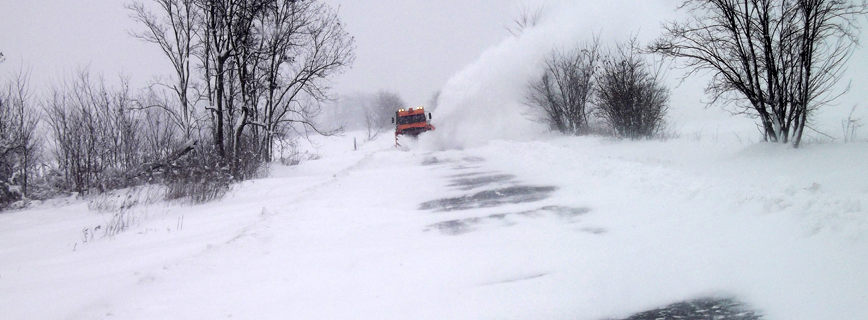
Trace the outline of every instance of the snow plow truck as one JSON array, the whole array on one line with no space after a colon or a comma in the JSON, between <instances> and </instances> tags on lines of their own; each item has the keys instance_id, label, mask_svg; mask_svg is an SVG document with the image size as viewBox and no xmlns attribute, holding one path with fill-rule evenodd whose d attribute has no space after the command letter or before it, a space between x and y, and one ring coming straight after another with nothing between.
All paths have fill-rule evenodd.
<instances>
[{"instance_id":1,"label":"snow plow truck","mask_svg":"<svg viewBox=\"0 0 868 320\"><path fill-rule=\"evenodd\" d=\"M427 131L436 129L428 122L432 117L430 113L426 115L424 107L420 107L405 109L398 109L394 118L392 118L392 123L396 124L395 139L397 147L398 145L398 135L407 135L415 138L421 133Z\"/></svg>"}]
</instances>

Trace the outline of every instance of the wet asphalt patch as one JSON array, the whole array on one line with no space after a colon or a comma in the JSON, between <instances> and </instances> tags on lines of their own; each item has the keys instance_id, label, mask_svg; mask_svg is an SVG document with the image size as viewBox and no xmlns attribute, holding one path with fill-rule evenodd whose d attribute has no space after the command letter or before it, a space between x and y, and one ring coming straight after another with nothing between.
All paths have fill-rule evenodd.
<instances>
[{"instance_id":1,"label":"wet asphalt patch","mask_svg":"<svg viewBox=\"0 0 868 320\"><path fill-rule=\"evenodd\" d=\"M744 303L732 298L702 298L699 299L675 303L664 307L635 314L622 320L674 320L678 319L687 320L758 320L763 318L758 311L750 310Z\"/></svg>"},{"instance_id":2,"label":"wet asphalt patch","mask_svg":"<svg viewBox=\"0 0 868 320\"><path fill-rule=\"evenodd\" d=\"M448 187L455 187L461 190L467 191L494 184L509 182L515 178L515 176L510 174L492 174L482 175L483 174L471 176L461 177L452 179Z\"/></svg>"},{"instance_id":3,"label":"wet asphalt patch","mask_svg":"<svg viewBox=\"0 0 868 320\"><path fill-rule=\"evenodd\" d=\"M474 217L462 219L456 219L439 222L427 226L424 231L429 231L436 230L443 234L450 235L460 235L475 231L481 226L485 224L495 224L503 226L514 225L514 222L507 218L524 217L536 218L550 216L554 216L563 219L571 219L580 215L590 212L590 208L579 208L556 206L546 206L538 209L525 211L514 213L501 213L480 217ZM605 230L598 228L586 228L581 230L593 234L603 234Z\"/></svg>"},{"instance_id":4,"label":"wet asphalt patch","mask_svg":"<svg viewBox=\"0 0 868 320\"><path fill-rule=\"evenodd\" d=\"M539 201L548 198L552 192L556 191L559 188L552 186L531 186L517 185L497 189L480 191L473 194L456 197L439 199L425 202L418 207L422 210L434 210L440 212L494 207L509 204L515 204L533 202Z\"/></svg>"},{"instance_id":5,"label":"wet asphalt patch","mask_svg":"<svg viewBox=\"0 0 868 320\"><path fill-rule=\"evenodd\" d=\"M478 217L473 218L449 220L429 225L424 231L437 230L444 234L451 235L459 235L471 232L476 230L475 224L476 225L482 222L486 218Z\"/></svg>"},{"instance_id":6,"label":"wet asphalt patch","mask_svg":"<svg viewBox=\"0 0 868 320\"><path fill-rule=\"evenodd\" d=\"M607 231L605 229L601 228L593 228L590 227L586 228L582 228L581 231L592 234L599 235L603 234Z\"/></svg>"},{"instance_id":7,"label":"wet asphalt patch","mask_svg":"<svg viewBox=\"0 0 868 320\"><path fill-rule=\"evenodd\" d=\"M453 165L451 169L458 170L463 170L476 169L480 168L479 164L485 161L485 159L480 157L475 157L471 156L465 157L459 159L439 158L435 156L431 156L426 158L422 161L422 166L430 166L445 165L449 164Z\"/></svg>"},{"instance_id":8,"label":"wet asphalt patch","mask_svg":"<svg viewBox=\"0 0 868 320\"><path fill-rule=\"evenodd\" d=\"M545 206L537 210L532 211L528 211L527 214L530 214L542 212L549 212L553 213L558 216L564 218L570 218L585 214L591 210L589 208L581 207L550 206ZM518 213L521 214L526 214L524 213Z\"/></svg>"},{"instance_id":9,"label":"wet asphalt patch","mask_svg":"<svg viewBox=\"0 0 868 320\"><path fill-rule=\"evenodd\" d=\"M524 185L517 181L515 175L496 172L475 170L467 173L468 164L475 166L486 161L484 158L470 156L456 159L432 157L424 158L422 165L429 166L447 165L458 173L448 176L449 182L447 186L457 190L471 192L461 196L438 199L424 202L419 205L419 210L431 210L435 212L449 212L498 207L510 205L536 202L549 198L553 192L557 191L558 187L548 186ZM459 219L448 220L429 225L423 230L427 231L436 230L448 235L459 235L474 231L482 224L489 224L510 225L515 223L513 218L521 216L528 217L553 217L568 220L589 212L590 208L557 206L548 205L531 210L509 213L502 213ZM586 228L581 231L596 234L601 234L606 231L602 229L590 229Z\"/></svg>"},{"instance_id":10,"label":"wet asphalt patch","mask_svg":"<svg viewBox=\"0 0 868 320\"><path fill-rule=\"evenodd\" d=\"M431 156L433 157L428 157L423 160L422 164L423 166L427 166L438 165L448 163L454 163L454 160L446 159L442 159L435 156Z\"/></svg>"},{"instance_id":11,"label":"wet asphalt patch","mask_svg":"<svg viewBox=\"0 0 868 320\"><path fill-rule=\"evenodd\" d=\"M463 157L462 160L466 162L474 163L478 163L486 161L485 160L485 159L481 157L469 156L467 157Z\"/></svg>"},{"instance_id":12,"label":"wet asphalt patch","mask_svg":"<svg viewBox=\"0 0 868 320\"><path fill-rule=\"evenodd\" d=\"M485 161L485 159L480 157L476 157L472 156L464 157L460 159L439 158L435 156L431 156L423 159L422 165L428 166L435 165L445 164L466 163L481 163Z\"/></svg>"},{"instance_id":13,"label":"wet asphalt patch","mask_svg":"<svg viewBox=\"0 0 868 320\"><path fill-rule=\"evenodd\" d=\"M462 173L450 175L449 174L448 178L453 179L453 184L456 180L461 179L475 177L486 175L493 175L498 173L496 172L468 172L466 173Z\"/></svg>"}]
</instances>

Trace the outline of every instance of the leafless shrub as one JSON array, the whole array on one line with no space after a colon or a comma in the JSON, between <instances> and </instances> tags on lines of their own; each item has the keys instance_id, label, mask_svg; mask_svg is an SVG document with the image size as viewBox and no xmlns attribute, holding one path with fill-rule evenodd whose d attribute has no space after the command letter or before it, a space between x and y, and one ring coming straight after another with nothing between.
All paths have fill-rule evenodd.
<instances>
[{"instance_id":1,"label":"leafless shrub","mask_svg":"<svg viewBox=\"0 0 868 320\"><path fill-rule=\"evenodd\" d=\"M527 87L526 102L530 107L543 113L540 121L548 123L553 130L569 134L587 134L589 130L590 103L592 99L597 70L600 59L598 38L567 51L555 50L545 61L545 69L543 75L538 79L529 83Z\"/></svg>"},{"instance_id":2,"label":"leafless shrub","mask_svg":"<svg viewBox=\"0 0 868 320\"><path fill-rule=\"evenodd\" d=\"M101 77L94 80L86 70L80 72L75 79L69 80L62 85L53 87L50 97L42 102L42 106L47 116L48 124L54 139L54 151L61 180L58 185L64 190L85 194L94 190L99 192L126 187L132 184L127 174L134 171L142 161L141 145L138 134L140 127L139 118L136 111L131 108L128 88L125 81L119 89L108 88Z\"/></svg>"},{"instance_id":3,"label":"leafless shrub","mask_svg":"<svg viewBox=\"0 0 868 320\"><path fill-rule=\"evenodd\" d=\"M87 200L88 209L100 212L115 212L126 208L130 208L142 205L152 204L165 199L166 190L165 187L158 185L143 185L122 189L109 191L95 195L89 195Z\"/></svg>"},{"instance_id":4,"label":"leafless shrub","mask_svg":"<svg viewBox=\"0 0 868 320\"><path fill-rule=\"evenodd\" d=\"M111 218L103 224L105 225L96 227L101 228L103 232L102 238L107 237L111 239L116 235L125 231L138 222L138 217L134 209L128 208L120 208L119 210L113 213Z\"/></svg>"},{"instance_id":5,"label":"leafless shrub","mask_svg":"<svg viewBox=\"0 0 868 320\"><path fill-rule=\"evenodd\" d=\"M300 147L298 138L284 138L279 141L278 149L280 164L288 166L298 165L305 161L316 160L320 158L319 154L303 150Z\"/></svg>"},{"instance_id":6,"label":"leafless shrub","mask_svg":"<svg viewBox=\"0 0 868 320\"><path fill-rule=\"evenodd\" d=\"M138 223L145 215L145 211L136 208L140 205L152 203L163 200L164 190L158 186L146 186L142 187L136 187L123 190L116 190L94 195L88 195L88 209L112 215L101 224L96 226L82 229L82 243L86 243L94 241L96 236L100 233L99 239L108 238L110 239L119 234L126 231L131 227Z\"/></svg>"},{"instance_id":7,"label":"leafless shrub","mask_svg":"<svg viewBox=\"0 0 868 320\"><path fill-rule=\"evenodd\" d=\"M232 188L234 180L231 169L216 152L211 146L197 146L194 151L183 157L174 161L165 171L165 183L167 187L166 199L196 204L208 202L222 198Z\"/></svg>"},{"instance_id":8,"label":"leafless shrub","mask_svg":"<svg viewBox=\"0 0 868 320\"><path fill-rule=\"evenodd\" d=\"M306 153L301 151L298 137L291 137L287 134L284 133L277 136L276 139L275 152L279 162L283 165L287 166L298 165L304 160L306 160Z\"/></svg>"},{"instance_id":9,"label":"leafless shrub","mask_svg":"<svg viewBox=\"0 0 868 320\"><path fill-rule=\"evenodd\" d=\"M381 124L381 118L376 114L376 110L372 107L369 107L364 110L364 123L368 141L375 139L381 133L385 130L385 126Z\"/></svg>"},{"instance_id":10,"label":"leafless shrub","mask_svg":"<svg viewBox=\"0 0 868 320\"><path fill-rule=\"evenodd\" d=\"M857 130L863 126L862 118L854 118L853 115L858 105L854 105L848 115L847 119L842 120L842 128L844 136L844 143L857 141Z\"/></svg>"},{"instance_id":11,"label":"leafless shrub","mask_svg":"<svg viewBox=\"0 0 868 320\"><path fill-rule=\"evenodd\" d=\"M659 73L655 72L646 60L642 57L635 39L626 43L617 45L616 49L608 54L603 60L603 64L597 85L597 92L596 103L600 117L606 121L617 136L633 139L646 138L652 138L663 127L669 96L669 92L659 77Z\"/></svg>"},{"instance_id":12,"label":"leafless shrub","mask_svg":"<svg viewBox=\"0 0 868 320\"><path fill-rule=\"evenodd\" d=\"M670 129L662 129L664 130L660 130L654 135L653 139L664 141L679 139L681 137L681 133L678 131Z\"/></svg>"}]
</instances>

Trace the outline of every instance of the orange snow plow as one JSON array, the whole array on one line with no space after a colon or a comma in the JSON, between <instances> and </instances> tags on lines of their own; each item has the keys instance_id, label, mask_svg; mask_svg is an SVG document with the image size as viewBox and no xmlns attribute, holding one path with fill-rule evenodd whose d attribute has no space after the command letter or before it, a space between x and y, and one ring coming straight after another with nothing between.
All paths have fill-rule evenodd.
<instances>
[{"instance_id":1,"label":"orange snow plow","mask_svg":"<svg viewBox=\"0 0 868 320\"><path fill-rule=\"evenodd\" d=\"M421 133L427 131L436 129L428 122L432 117L430 113L426 114L424 108L420 106L416 108L400 109L396 111L396 116L391 120L396 125L395 138L396 142L396 146L398 146L398 135L408 135L415 138Z\"/></svg>"}]
</instances>

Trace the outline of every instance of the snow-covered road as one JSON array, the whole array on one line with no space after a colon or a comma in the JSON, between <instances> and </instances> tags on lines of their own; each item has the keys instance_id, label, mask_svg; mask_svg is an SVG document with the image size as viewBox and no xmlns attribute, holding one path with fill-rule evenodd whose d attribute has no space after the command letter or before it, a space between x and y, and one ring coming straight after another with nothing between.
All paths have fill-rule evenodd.
<instances>
[{"instance_id":1,"label":"snow-covered road","mask_svg":"<svg viewBox=\"0 0 868 320\"><path fill-rule=\"evenodd\" d=\"M405 150L390 148L388 139L371 142L354 152L346 139L323 142L321 158L292 167L274 167L270 178L244 183L219 202L195 206L160 203L136 208L134 225L124 233L83 243L82 229L105 224L113 214L89 211L85 202L44 204L31 210L0 214L0 309L6 319L217 319L617 319L682 301L708 297L734 298L769 319L868 319L868 244L864 203L868 203L868 182L852 177L868 170L859 160L868 156L866 145L818 145L795 151L774 145L739 146L686 141L619 142L596 138L557 138L533 142L494 142L472 149L435 151L420 147Z\"/></svg>"}]
</instances>

